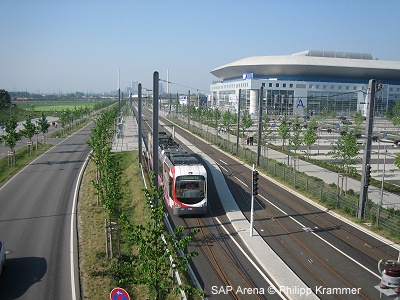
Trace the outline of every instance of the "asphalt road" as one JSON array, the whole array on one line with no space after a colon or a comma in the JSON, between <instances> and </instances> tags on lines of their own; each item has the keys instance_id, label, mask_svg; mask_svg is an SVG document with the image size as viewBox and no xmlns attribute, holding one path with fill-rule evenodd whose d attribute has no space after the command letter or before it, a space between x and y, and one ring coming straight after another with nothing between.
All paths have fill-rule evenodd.
<instances>
[{"instance_id":1,"label":"asphalt road","mask_svg":"<svg viewBox=\"0 0 400 300\"><path fill-rule=\"evenodd\" d=\"M57 145L31 163L7 183L0 188L0 239L5 242L5 246L7 253L7 266L0 280L0 299L59 299L57 300L72 299L70 251L71 227L71 216L75 186L81 168L90 150L86 143L90 135L91 123L70 137L60 141Z\"/></svg>"}]
</instances>

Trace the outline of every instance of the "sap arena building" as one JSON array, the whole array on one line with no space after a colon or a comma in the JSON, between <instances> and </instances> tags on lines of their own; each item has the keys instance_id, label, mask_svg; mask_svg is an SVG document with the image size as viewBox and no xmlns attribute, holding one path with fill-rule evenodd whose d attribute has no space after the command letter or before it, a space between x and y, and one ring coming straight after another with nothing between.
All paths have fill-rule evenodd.
<instances>
[{"instance_id":1,"label":"sap arena building","mask_svg":"<svg viewBox=\"0 0 400 300\"><path fill-rule=\"evenodd\" d=\"M374 59L371 54L365 53L342 52L310 50L282 56L262 56L250 57L226 64L214 69L210 72L218 78L210 87L211 95L210 99L212 107L217 107L223 111L228 110L237 112L238 107L239 91L241 96L240 105L240 110L247 109L252 114L256 114L258 107L259 92L263 86L263 107L269 115L296 114L302 116L323 113L335 114L341 116L351 115L360 110L364 115L366 107L365 102L369 79L375 79L382 87L376 94L375 112L377 116L386 114L394 103L400 99L400 61L386 61Z\"/></svg>"}]
</instances>

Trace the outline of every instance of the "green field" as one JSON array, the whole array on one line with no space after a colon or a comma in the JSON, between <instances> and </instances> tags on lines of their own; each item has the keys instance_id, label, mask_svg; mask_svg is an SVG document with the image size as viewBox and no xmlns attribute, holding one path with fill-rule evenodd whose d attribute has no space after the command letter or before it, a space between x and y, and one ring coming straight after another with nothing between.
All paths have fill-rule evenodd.
<instances>
[{"instance_id":1,"label":"green field","mask_svg":"<svg viewBox=\"0 0 400 300\"><path fill-rule=\"evenodd\" d=\"M60 111L68 109L68 108L72 110L76 107L76 108L88 106L89 108L93 107L96 102L91 100L86 100L64 101L60 101L38 100L32 100L28 101L13 101L13 104L17 105L18 108L34 112L41 112Z\"/></svg>"}]
</instances>

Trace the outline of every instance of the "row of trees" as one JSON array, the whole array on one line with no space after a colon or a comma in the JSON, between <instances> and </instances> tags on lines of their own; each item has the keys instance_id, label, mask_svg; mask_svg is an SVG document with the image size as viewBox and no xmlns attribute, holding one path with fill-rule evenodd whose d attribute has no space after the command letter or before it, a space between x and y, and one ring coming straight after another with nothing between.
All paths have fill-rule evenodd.
<instances>
[{"instance_id":1,"label":"row of trees","mask_svg":"<svg viewBox=\"0 0 400 300\"><path fill-rule=\"evenodd\" d=\"M119 235L113 239L122 239L115 242L125 244L125 254L119 253L112 262L109 272L122 286L132 285L146 285L153 299L166 299L172 288L174 291L185 290L191 294L200 292L189 285L175 285L173 271L185 271L189 259L197 254L193 252L181 257L180 253L186 252L188 246L197 230L194 230L184 237L182 227L177 228L173 234L165 233L164 216L164 206L162 188L153 186L149 189L144 190L151 218L146 224L137 224L129 218L129 214L125 212L122 204L121 179L122 170L119 162L111 151L112 139L115 133L115 125L118 112L116 106L112 109L105 110L96 118L91 137L88 143L92 150L90 157L96 166L96 178L93 182L98 199L98 205L103 205L110 219L109 224L118 224ZM170 260L171 256L174 262L172 266Z\"/></svg>"},{"instance_id":2,"label":"row of trees","mask_svg":"<svg viewBox=\"0 0 400 300\"><path fill-rule=\"evenodd\" d=\"M306 146L307 150L307 158L310 159L311 146L315 144L318 139L318 132L319 126L317 118L313 118L305 125L301 124L299 115L295 116L293 120L289 120L287 116L283 116L283 120L279 126L274 122L272 124L270 118L264 114L261 126L262 126L261 144L266 150L271 140L275 138L276 133L282 140L282 150L289 150L294 151L295 156L302 145ZM356 113L355 122L353 127L346 126L339 137L337 141L332 144L332 150L328 153L339 162L339 167L344 174L348 175L354 170L354 166L357 162L360 149L357 143L357 138L361 137L362 126L363 118L360 113ZM221 113L218 108L196 108L192 106L190 109L190 118L204 124L217 128L224 128L223 132L236 134L236 130L232 131L232 127L237 124L237 114L233 114L229 110ZM241 117L239 126L241 131L241 136L244 137L249 134L248 130L254 124L249 111L245 110L241 112ZM184 116L188 114L188 106L175 104L175 110L179 111ZM277 126L275 131L273 126Z\"/></svg>"},{"instance_id":3,"label":"row of trees","mask_svg":"<svg viewBox=\"0 0 400 300\"><path fill-rule=\"evenodd\" d=\"M0 136L0 142L4 141L6 145L10 148L9 155L9 166L15 166L15 147L18 141L25 137L28 139L27 145L28 149L28 154L32 156L33 150L33 144L32 139L35 134L37 135L42 132L43 139L42 139L45 144L45 133L47 133L48 128L50 125L47 121L46 117L43 112L41 116L37 121L35 125L30 114L23 125L24 129L17 131L18 122L12 114L4 126L5 135ZM36 143L36 148L38 146Z\"/></svg>"}]
</instances>

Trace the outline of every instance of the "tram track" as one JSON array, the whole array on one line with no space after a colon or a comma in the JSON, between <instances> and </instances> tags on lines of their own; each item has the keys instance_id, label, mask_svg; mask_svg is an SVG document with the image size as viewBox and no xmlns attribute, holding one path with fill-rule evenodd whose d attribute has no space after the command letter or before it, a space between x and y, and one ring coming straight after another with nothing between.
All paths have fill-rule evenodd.
<instances>
[{"instance_id":1,"label":"tram track","mask_svg":"<svg viewBox=\"0 0 400 300\"><path fill-rule=\"evenodd\" d=\"M240 294L246 294L246 299L266 299L263 293L259 293L261 290L254 282L237 256L229 243L227 234L223 232L221 226L216 220L214 216L203 218L182 218L187 228L193 228L193 226L199 228L199 232L195 237L195 245L192 246L199 249L210 265L221 280L221 287L230 287L232 290L227 291L232 299L243 299ZM250 296L249 294L246 290L251 290ZM206 221L211 222L211 224L206 224Z\"/></svg>"},{"instance_id":2,"label":"tram track","mask_svg":"<svg viewBox=\"0 0 400 300\"><path fill-rule=\"evenodd\" d=\"M324 254L309 245L308 239L301 239L300 236L306 234L307 231L300 230L294 230L295 227L286 221L289 219L302 218L318 226L313 226L309 232L317 234L318 228L325 228L319 232L326 232L333 235L337 239L335 243L341 242L347 244L354 249L368 256L371 260L375 260L378 255L388 255L387 251L382 250L380 247L365 247L368 249L364 249L359 245L369 245L370 241L363 239L347 230L343 230L341 234L335 234L336 231L340 231L344 226L334 222L323 213L318 212L307 207L299 201L285 193L281 193L279 189L274 189L274 199L279 199L279 207L275 201L273 202L260 195L271 195L270 183L267 190L264 183L259 182L259 198L263 198L263 203L258 202L257 208L254 213L254 219L258 228L264 228L264 232L258 233L269 241L267 241L271 246L271 237L278 240L279 247L283 247L290 255L292 261L294 260L306 270L316 280L318 285L327 288L332 287L332 283L336 281L335 286L340 286L352 288L358 288L358 281L354 282L354 278L348 275L344 276L339 269L325 258ZM237 166L237 164L229 165L225 163L226 177L235 177L232 179L245 187L233 191L236 195L235 199L242 198L242 211L249 211L251 206L249 187L252 185L250 179L244 175L242 168ZM362 299L370 299L370 295L361 289L357 296ZM339 299L343 299L343 295L330 295L334 298ZM380 253L370 254L374 249L378 249ZM320 271L318 273L314 265L319 264ZM292 242L287 241L287 236L291 236ZM250 213L245 214L248 220L250 219ZM295 221L299 224L305 223L303 219L301 222ZM307 259L300 259L300 257L306 257ZM323 225L321 219L326 222ZM262 205L267 202L269 205ZM303 253L301 256L297 253ZM291 211L287 214L288 209ZM355 241L359 241L357 245ZM316 222L316 219L321 222Z\"/></svg>"}]
</instances>

